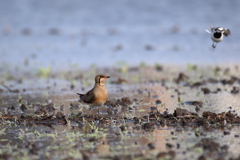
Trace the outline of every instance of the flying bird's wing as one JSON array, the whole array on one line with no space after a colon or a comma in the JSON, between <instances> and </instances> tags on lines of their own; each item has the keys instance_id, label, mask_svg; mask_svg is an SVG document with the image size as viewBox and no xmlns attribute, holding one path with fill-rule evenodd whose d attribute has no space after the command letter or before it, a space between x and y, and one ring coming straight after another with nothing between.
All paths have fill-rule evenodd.
<instances>
[{"instance_id":1,"label":"flying bird's wing","mask_svg":"<svg viewBox=\"0 0 240 160\"><path fill-rule=\"evenodd\" d=\"M212 26L210 27L212 32L215 30L215 27Z\"/></svg>"},{"instance_id":2,"label":"flying bird's wing","mask_svg":"<svg viewBox=\"0 0 240 160\"><path fill-rule=\"evenodd\" d=\"M231 34L230 30L228 29L224 29L224 33L223 31L224 36L227 36Z\"/></svg>"},{"instance_id":3,"label":"flying bird's wing","mask_svg":"<svg viewBox=\"0 0 240 160\"><path fill-rule=\"evenodd\" d=\"M212 33L208 30L206 29L205 29L206 32L210 34Z\"/></svg>"}]
</instances>

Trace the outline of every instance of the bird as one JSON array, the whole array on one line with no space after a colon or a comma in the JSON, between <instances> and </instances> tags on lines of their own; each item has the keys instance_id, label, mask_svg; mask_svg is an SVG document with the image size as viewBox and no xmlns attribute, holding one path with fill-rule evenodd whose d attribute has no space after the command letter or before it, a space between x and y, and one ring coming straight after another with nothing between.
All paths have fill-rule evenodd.
<instances>
[{"instance_id":1,"label":"bird","mask_svg":"<svg viewBox=\"0 0 240 160\"><path fill-rule=\"evenodd\" d=\"M227 36L226 37L230 35L231 34L230 29L219 27L216 28L212 26L211 28L210 26L211 30L212 31L210 31L206 29L206 33L207 31L210 35L211 33L211 38L213 41L212 47L215 48L216 48L217 43L221 42L223 40L223 36Z\"/></svg>"},{"instance_id":2,"label":"bird","mask_svg":"<svg viewBox=\"0 0 240 160\"><path fill-rule=\"evenodd\" d=\"M97 74L95 78L95 83L94 87L85 94L77 93L79 96L79 102L83 102L90 105L91 106L98 106L98 117L99 115L99 107L101 106L107 101L108 97L108 92L105 86L105 82L107 78L109 78L111 77L103 74Z\"/></svg>"}]
</instances>

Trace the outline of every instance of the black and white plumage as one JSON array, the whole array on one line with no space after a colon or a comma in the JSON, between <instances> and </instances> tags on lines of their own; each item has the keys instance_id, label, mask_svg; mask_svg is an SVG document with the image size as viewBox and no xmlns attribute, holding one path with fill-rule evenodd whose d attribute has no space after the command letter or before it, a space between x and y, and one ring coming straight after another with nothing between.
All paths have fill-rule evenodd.
<instances>
[{"instance_id":1,"label":"black and white plumage","mask_svg":"<svg viewBox=\"0 0 240 160\"><path fill-rule=\"evenodd\" d=\"M215 48L218 42L221 42L223 40L223 36L227 36L226 37L230 35L231 33L229 29L225 28L217 27L218 28L212 27L211 26L211 31L206 30L206 32L210 33L211 34L211 38L213 41L212 47Z\"/></svg>"}]
</instances>

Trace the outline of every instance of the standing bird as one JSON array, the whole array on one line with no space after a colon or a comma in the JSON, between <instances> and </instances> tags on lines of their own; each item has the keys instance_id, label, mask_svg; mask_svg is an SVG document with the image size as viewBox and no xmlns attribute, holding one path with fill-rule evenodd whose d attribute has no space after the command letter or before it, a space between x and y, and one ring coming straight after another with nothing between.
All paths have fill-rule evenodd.
<instances>
[{"instance_id":1,"label":"standing bird","mask_svg":"<svg viewBox=\"0 0 240 160\"><path fill-rule=\"evenodd\" d=\"M83 101L85 103L89 104L91 106L101 106L107 101L108 97L108 93L104 83L107 78L111 78L110 77L103 74L100 74L95 77L95 83L94 87L85 94L76 93L79 95L80 99L79 101ZM98 109L98 117L99 115L99 107Z\"/></svg>"},{"instance_id":2,"label":"standing bird","mask_svg":"<svg viewBox=\"0 0 240 160\"><path fill-rule=\"evenodd\" d=\"M217 43L222 41L223 39L223 35L227 37L227 36L231 34L230 30L226 28L216 27L218 28L212 27L211 28L211 32L206 29L206 32L210 33L212 35L211 38L213 41L212 47L215 48L216 48L216 47ZM214 44L215 42L216 44Z\"/></svg>"}]
</instances>

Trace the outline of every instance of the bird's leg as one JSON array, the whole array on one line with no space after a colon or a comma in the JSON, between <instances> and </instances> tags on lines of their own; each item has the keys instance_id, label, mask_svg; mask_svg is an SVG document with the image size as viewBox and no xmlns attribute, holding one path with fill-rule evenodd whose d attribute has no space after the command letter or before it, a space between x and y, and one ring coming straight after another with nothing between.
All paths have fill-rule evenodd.
<instances>
[{"instance_id":1,"label":"bird's leg","mask_svg":"<svg viewBox=\"0 0 240 160\"><path fill-rule=\"evenodd\" d=\"M100 107L104 105L100 105L99 107L98 105L98 119L100 116Z\"/></svg>"},{"instance_id":2,"label":"bird's leg","mask_svg":"<svg viewBox=\"0 0 240 160\"><path fill-rule=\"evenodd\" d=\"M217 42L215 46L213 41L212 47L215 48L216 48Z\"/></svg>"},{"instance_id":3,"label":"bird's leg","mask_svg":"<svg viewBox=\"0 0 240 160\"><path fill-rule=\"evenodd\" d=\"M98 106L98 119L100 116L99 117L100 114L100 107L102 106Z\"/></svg>"}]
</instances>

